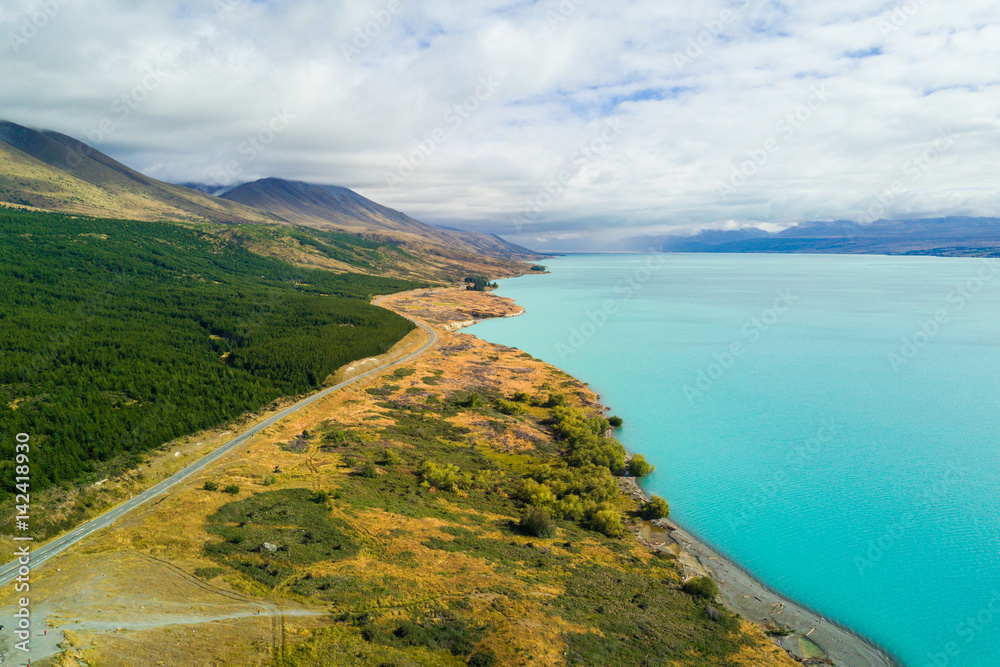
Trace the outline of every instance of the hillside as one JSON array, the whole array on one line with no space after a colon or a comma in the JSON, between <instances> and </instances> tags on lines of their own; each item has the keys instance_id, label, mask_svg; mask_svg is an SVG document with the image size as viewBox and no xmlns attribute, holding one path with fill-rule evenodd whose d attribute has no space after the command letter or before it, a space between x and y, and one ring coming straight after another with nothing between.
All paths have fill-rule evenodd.
<instances>
[{"instance_id":1,"label":"hillside","mask_svg":"<svg viewBox=\"0 0 1000 667\"><path fill-rule=\"evenodd\" d=\"M758 629L684 583L689 574L683 554L664 543L652 551L641 537L652 525L640 522L635 501L620 491L619 481L590 445L624 459L622 444L604 435L611 426L591 389L525 353L449 330L471 314L506 313L517 307L489 294L437 289L391 296L382 303L402 314L427 316L440 341L423 355L323 399L252 438L234 455L218 460L156 503L49 563L32 578L32 593L46 605L54 659L65 665L210 665L288 667L499 667L529 665L675 665L679 667L793 667L796 663ZM165 444L143 467L148 482L173 459L192 459L214 431ZM113 503L143 482L131 477L82 490L78 502Z\"/></svg>"},{"instance_id":2,"label":"hillside","mask_svg":"<svg viewBox=\"0 0 1000 667\"><path fill-rule=\"evenodd\" d=\"M134 464L142 453L178 435L235 418L283 396L312 392L345 363L385 352L412 329L411 322L368 303L372 295L414 288L416 283L369 276L302 269L272 258L260 257L195 225L73 218L51 213L0 211L4 242L0 247L0 300L4 321L0 336L0 432L6 436L0 445L1 497L13 490L13 434L25 432L41 445L32 459L33 489L103 474L102 463L123 457Z\"/></svg>"},{"instance_id":3,"label":"hillside","mask_svg":"<svg viewBox=\"0 0 1000 667\"><path fill-rule=\"evenodd\" d=\"M469 274L505 277L523 273L526 267L516 260L533 257L533 252L492 235L434 228L344 188L268 179L240 186L219 197L219 188L197 183L179 185L160 182L126 166L86 144L56 132L35 130L0 120L0 206L119 219L221 223L229 227L214 231L227 242L234 242L258 254L278 258L298 265L420 280L445 281L460 280Z\"/></svg>"},{"instance_id":4,"label":"hillside","mask_svg":"<svg viewBox=\"0 0 1000 667\"><path fill-rule=\"evenodd\" d=\"M221 198L266 211L296 224L368 235L381 240L388 238L400 240L410 245L423 243L501 258L527 258L536 255L531 250L510 243L494 235L444 229L430 226L400 212L372 201L347 188L271 178L266 178L238 186L223 193Z\"/></svg>"},{"instance_id":5,"label":"hillside","mask_svg":"<svg viewBox=\"0 0 1000 667\"><path fill-rule=\"evenodd\" d=\"M33 130L10 122L0 121L0 201L47 210L96 216L148 220L215 221L229 223L281 223L276 216L183 187L162 182L144 175L118 162L90 146L57 132Z\"/></svg>"}]
</instances>

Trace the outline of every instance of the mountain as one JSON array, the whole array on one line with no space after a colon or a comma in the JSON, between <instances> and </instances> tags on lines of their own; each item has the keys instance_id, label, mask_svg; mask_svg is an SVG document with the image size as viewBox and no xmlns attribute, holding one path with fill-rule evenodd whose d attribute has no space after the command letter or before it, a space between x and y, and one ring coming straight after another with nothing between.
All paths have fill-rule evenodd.
<instances>
[{"instance_id":1,"label":"mountain","mask_svg":"<svg viewBox=\"0 0 1000 667\"><path fill-rule=\"evenodd\" d=\"M222 198L269 212L293 223L328 230L359 234L378 240L396 240L407 246L437 246L500 258L525 258L537 256L530 250L508 242L495 235L433 227L395 210L372 201L347 188L272 178L265 178L233 188L222 194Z\"/></svg>"},{"instance_id":2,"label":"mountain","mask_svg":"<svg viewBox=\"0 0 1000 667\"><path fill-rule=\"evenodd\" d=\"M183 182L176 185L214 196L219 196L230 188L221 186L195 182Z\"/></svg>"},{"instance_id":3,"label":"mountain","mask_svg":"<svg viewBox=\"0 0 1000 667\"><path fill-rule=\"evenodd\" d=\"M161 182L134 170L87 145L57 132L36 130L0 120L0 205L97 217L153 221L186 221L227 224L229 228L213 232L258 254L280 258L299 265L431 281L460 279L471 274L501 277L520 274L527 268L516 261L537 256L529 250L492 235L435 228L343 188L269 179L246 184L229 191L197 182L180 185ZM270 233L252 228L268 224Z\"/></svg>"},{"instance_id":4,"label":"mountain","mask_svg":"<svg viewBox=\"0 0 1000 667\"><path fill-rule=\"evenodd\" d=\"M661 249L673 252L774 253L889 254L904 254L958 256L1000 256L1000 218L944 217L912 220L881 220L866 224L849 221L817 221L801 223L775 234L753 229L723 232L705 231L690 237L661 237Z\"/></svg>"},{"instance_id":5,"label":"mountain","mask_svg":"<svg viewBox=\"0 0 1000 667\"><path fill-rule=\"evenodd\" d=\"M147 220L183 220L234 223L254 222L271 224L283 222L273 215L180 186L162 182L135 171L91 147L68 136L52 131L38 131L5 121L0 121L0 201L41 209L97 216Z\"/></svg>"}]
</instances>

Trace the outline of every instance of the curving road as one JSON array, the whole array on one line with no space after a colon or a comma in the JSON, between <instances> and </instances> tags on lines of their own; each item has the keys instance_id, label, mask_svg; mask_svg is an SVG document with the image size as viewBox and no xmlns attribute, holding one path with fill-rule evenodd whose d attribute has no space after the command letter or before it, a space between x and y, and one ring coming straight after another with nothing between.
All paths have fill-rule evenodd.
<instances>
[{"instance_id":1,"label":"curving road","mask_svg":"<svg viewBox=\"0 0 1000 667\"><path fill-rule=\"evenodd\" d=\"M394 361L384 364L315 394L298 402L267 419L260 422L204 457L124 503L102 515L82 524L70 532L32 551L30 558L33 571L48 560L92 534L109 526L117 520L170 489L247 441L258 433L304 407L336 391L393 366L403 363L420 355L436 342L438 336L430 327L419 321L402 315L428 333L428 340L416 350ZM19 562L15 559L0 568L0 586L5 586L14 580L18 573ZM373 302L376 306L387 297L383 296ZM32 542L19 542L18 546L28 545Z\"/></svg>"}]
</instances>

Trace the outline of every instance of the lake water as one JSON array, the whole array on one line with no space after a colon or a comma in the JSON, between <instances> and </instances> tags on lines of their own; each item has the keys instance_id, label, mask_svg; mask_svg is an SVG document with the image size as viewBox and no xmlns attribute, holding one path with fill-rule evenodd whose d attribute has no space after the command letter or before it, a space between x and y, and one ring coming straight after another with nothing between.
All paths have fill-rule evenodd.
<instances>
[{"instance_id":1,"label":"lake water","mask_svg":"<svg viewBox=\"0 0 1000 667\"><path fill-rule=\"evenodd\" d=\"M482 322L468 331L480 337L522 349L586 381L626 423L618 436L629 450L643 453L658 468L643 486L670 501L673 517L777 590L874 640L912 667L1000 666L1000 260L905 257L796 255L679 255L573 255L546 262L552 273L502 281L498 294L515 299L527 311L522 317Z\"/></svg>"}]
</instances>

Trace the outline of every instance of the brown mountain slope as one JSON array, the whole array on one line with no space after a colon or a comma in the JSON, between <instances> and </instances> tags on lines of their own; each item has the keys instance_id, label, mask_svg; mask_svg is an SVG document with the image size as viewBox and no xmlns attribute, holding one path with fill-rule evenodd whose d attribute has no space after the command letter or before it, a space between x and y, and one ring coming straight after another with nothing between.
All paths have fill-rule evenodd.
<instances>
[{"instance_id":1,"label":"brown mountain slope","mask_svg":"<svg viewBox=\"0 0 1000 667\"><path fill-rule=\"evenodd\" d=\"M231 223L249 222L282 223L276 216L183 187L162 182L137 172L83 143L57 132L33 130L10 122L0 121L0 201L57 211L99 216L146 220L209 220Z\"/></svg>"},{"instance_id":2,"label":"brown mountain slope","mask_svg":"<svg viewBox=\"0 0 1000 667\"><path fill-rule=\"evenodd\" d=\"M246 227L218 231L224 236L238 236L256 253L280 257L297 264L426 280L451 280L472 274L501 277L519 274L527 268L516 260L532 257L532 252L491 235L434 228L343 188L267 179L237 187L224 199L192 188L161 182L130 168L82 142L54 131L39 131L0 120L0 203L49 211L122 219L235 223L260 223L285 227L286 231L265 233ZM301 243L296 225L343 232L397 249L389 254L360 249L350 242L330 241L348 248L319 250L327 241Z\"/></svg>"},{"instance_id":3,"label":"brown mountain slope","mask_svg":"<svg viewBox=\"0 0 1000 667\"><path fill-rule=\"evenodd\" d=\"M502 258L526 258L536 255L532 251L508 242L494 235L473 232L449 230L430 226L400 212L372 201L347 188L271 178L266 178L236 187L221 195L222 198L267 211L293 223L319 228L400 240L407 246L430 244L456 250Z\"/></svg>"}]
</instances>

